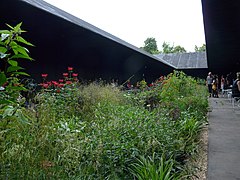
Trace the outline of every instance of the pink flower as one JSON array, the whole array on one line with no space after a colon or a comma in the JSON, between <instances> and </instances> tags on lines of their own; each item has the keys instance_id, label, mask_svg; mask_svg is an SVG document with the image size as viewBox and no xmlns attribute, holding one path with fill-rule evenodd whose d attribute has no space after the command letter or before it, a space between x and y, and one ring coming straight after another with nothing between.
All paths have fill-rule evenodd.
<instances>
[{"instance_id":1,"label":"pink flower","mask_svg":"<svg viewBox=\"0 0 240 180\"><path fill-rule=\"evenodd\" d=\"M48 75L49 74L41 74L42 78L46 78Z\"/></svg>"},{"instance_id":2,"label":"pink flower","mask_svg":"<svg viewBox=\"0 0 240 180\"><path fill-rule=\"evenodd\" d=\"M60 83L58 85L59 88L63 88L64 86L64 84Z\"/></svg>"},{"instance_id":3,"label":"pink flower","mask_svg":"<svg viewBox=\"0 0 240 180\"><path fill-rule=\"evenodd\" d=\"M45 83L43 83L42 86L44 88L48 88L49 86L49 84Z\"/></svg>"},{"instance_id":4,"label":"pink flower","mask_svg":"<svg viewBox=\"0 0 240 180\"><path fill-rule=\"evenodd\" d=\"M72 75L73 77L77 77L78 75L78 73L73 73Z\"/></svg>"},{"instance_id":5,"label":"pink flower","mask_svg":"<svg viewBox=\"0 0 240 180\"><path fill-rule=\"evenodd\" d=\"M68 71L72 71L73 69L73 67L68 67Z\"/></svg>"},{"instance_id":6,"label":"pink flower","mask_svg":"<svg viewBox=\"0 0 240 180\"><path fill-rule=\"evenodd\" d=\"M73 83L70 81L66 81L67 86L68 85Z\"/></svg>"},{"instance_id":7,"label":"pink flower","mask_svg":"<svg viewBox=\"0 0 240 180\"><path fill-rule=\"evenodd\" d=\"M54 81L52 81L52 83L55 87L58 86L58 82Z\"/></svg>"},{"instance_id":8,"label":"pink flower","mask_svg":"<svg viewBox=\"0 0 240 180\"><path fill-rule=\"evenodd\" d=\"M65 77L68 77L68 73L63 73L64 78Z\"/></svg>"},{"instance_id":9,"label":"pink flower","mask_svg":"<svg viewBox=\"0 0 240 180\"><path fill-rule=\"evenodd\" d=\"M62 83L65 81L63 79L59 79L59 82Z\"/></svg>"}]
</instances>

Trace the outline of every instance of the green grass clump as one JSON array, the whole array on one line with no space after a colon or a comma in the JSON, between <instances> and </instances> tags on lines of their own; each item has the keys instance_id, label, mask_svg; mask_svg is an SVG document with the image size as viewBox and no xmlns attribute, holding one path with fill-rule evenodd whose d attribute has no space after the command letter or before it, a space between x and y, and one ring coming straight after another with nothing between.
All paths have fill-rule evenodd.
<instances>
[{"instance_id":1,"label":"green grass clump","mask_svg":"<svg viewBox=\"0 0 240 180\"><path fill-rule=\"evenodd\" d=\"M3 117L0 123L0 178L16 178L29 179L34 178L47 179L144 179L148 176L154 179L169 179L184 176L184 166L189 157L198 151L198 135L206 121L207 97L206 88L190 77L183 74L173 73L161 84L148 90L142 90L136 93L127 93L109 85L93 84L71 88L65 88L62 93L41 92L36 97L37 103L33 109L22 108L22 116L27 120L21 121L14 116Z\"/></svg>"}]
</instances>

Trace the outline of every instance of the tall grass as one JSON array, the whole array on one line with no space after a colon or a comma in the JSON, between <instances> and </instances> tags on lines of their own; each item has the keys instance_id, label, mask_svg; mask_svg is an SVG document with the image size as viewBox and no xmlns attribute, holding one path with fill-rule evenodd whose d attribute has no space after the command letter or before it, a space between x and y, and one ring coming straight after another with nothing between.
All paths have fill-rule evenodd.
<instances>
[{"instance_id":1,"label":"tall grass","mask_svg":"<svg viewBox=\"0 0 240 180\"><path fill-rule=\"evenodd\" d=\"M147 91L142 91L135 94L129 94L114 87L95 83L85 86L80 86L73 88L67 88L60 94L56 93L42 92L37 95L36 99L37 103L33 109L21 109L28 121L21 122L13 117L3 118L0 122L0 177L4 179L9 178L38 179L132 179L138 177L137 173L149 171L149 176L160 177L164 171L167 178L175 177L181 175L182 169L188 157L197 152L198 135L206 119L205 109L207 105L207 95L205 87L200 86L197 81L182 74L171 74L164 84ZM151 108L145 104L149 97L154 97L155 106ZM157 174L150 174L156 170ZM154 158L150 158L154 153Z\"/></svg>"},{"instance_id":2,"label":"tall grass","mask_svg":"<svg viewBox=\"0 0 240 180\"><path fill-rule=\"evenodd\" d=\"M177 179L179 175L173 174L172 174L174 162L173 161L171 158L167 160L166 159L163 153L162 157L161 155L160 161L156 162L155 161L155 157L153 153L153 157L148 157L146 160L146 158L141 156L137 161L136 163L132 164L132 169L130 169L131 172L134 176L136 178L139 180L150 180L148 179L155 180L166 180Z\"/></svg>"}]
</instances>

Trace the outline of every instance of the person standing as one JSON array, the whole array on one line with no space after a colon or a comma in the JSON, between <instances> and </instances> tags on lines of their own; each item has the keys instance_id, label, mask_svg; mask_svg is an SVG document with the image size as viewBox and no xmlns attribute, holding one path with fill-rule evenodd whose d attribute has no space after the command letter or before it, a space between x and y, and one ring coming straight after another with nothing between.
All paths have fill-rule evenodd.
<instances>
[{"instance_id":1,"label":"person standing","mask_svg":"<svg viewBox=\"0 0 240 180\"><path fill-rule=\"evenodd\" d=\"M222 93L225 88L225 79L223 75L221 77L221 81L220 79L221 83L221 92L222 90Z\"/></svg>"},{"instance_id":2,"label":"person standing","mask_svg":"<svg viewBox=\"0 0 240 180\"><path fill-rule=\"evenodd\" d=\"M218 76L216 75L213 76L212 87L212 97L214 97L218 98Z\"/></svg>"},{"instance_id":3,"label":"person standing","mask_svg":"<svg viewBox=\"0 0 240 180\"><path fill-rule=\"evenodd\" d=\"M238 72L237 74L236 72L237 78L233 83L232 90L232 97L240 97L240 72Z\"/></svg>"},{"instance_id":4,"label":"person standing","mask_svg":"<svg viewBox=\"0 0 240 180\"><path fill-rule=\"evenodd\" d=\"M212 95L212 89L213 77L211 72L209 72L207 78L206 79L206 83L208 87L209 97L213 96Z\"/></svg>"}]
</instances>

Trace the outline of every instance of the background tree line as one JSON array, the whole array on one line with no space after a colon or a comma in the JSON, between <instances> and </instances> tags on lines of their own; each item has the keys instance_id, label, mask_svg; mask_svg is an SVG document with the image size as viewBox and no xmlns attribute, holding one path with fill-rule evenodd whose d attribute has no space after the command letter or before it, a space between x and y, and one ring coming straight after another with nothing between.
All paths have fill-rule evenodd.
<instances>
[{"instance_id":1,"label":"background tree line","mask_svg":"<svg viewBox=\"0 0 240 180\"><path fill-rule=\"evenodd\" d=\"M187 52L184 47L183 47L179 45L175 46L170 44L171 43L163 42L162 46L162 50L160 52L158 49L157 45L157 41L152 37L148 38L144 41L144 46L140 48L147 52L151 54L157 54L162 53L166 54L171 53L183 53ZM199 47L195 45L195 52L199 52L206 51L206 46L204 43L203 45Z\"/></svg>"}]
</instances>

